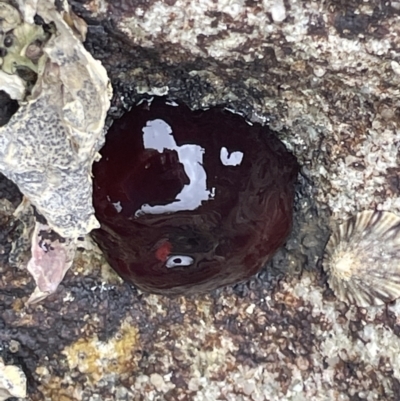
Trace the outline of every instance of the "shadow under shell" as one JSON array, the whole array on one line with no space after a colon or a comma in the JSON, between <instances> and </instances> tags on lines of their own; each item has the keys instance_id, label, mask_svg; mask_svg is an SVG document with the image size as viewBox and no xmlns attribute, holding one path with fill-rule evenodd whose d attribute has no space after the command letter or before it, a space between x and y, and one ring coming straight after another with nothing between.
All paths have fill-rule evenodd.
<instances>
[{"instance_id":1,"label":"shadow under shell","mask_svg":"<svg viewBox=\"0 0 400 401\"><path fill-rule=\"evenodd\" d=\"M114 123L107 135L105 145L101 151L102 159L94 165L94 205L101 228L93 232L93 236L103 251L107 260L120 276L145 291L164 294L189 294L208 291L218 287L243 281L255 274L284 242L291 229L294 185L298 170L297 160L268 129L258 124L250 125L240 116L220 108L192 112L187 106L170 103L163 98L155 98L151 103L143 102Z\"/></svg>"}]
</instances>

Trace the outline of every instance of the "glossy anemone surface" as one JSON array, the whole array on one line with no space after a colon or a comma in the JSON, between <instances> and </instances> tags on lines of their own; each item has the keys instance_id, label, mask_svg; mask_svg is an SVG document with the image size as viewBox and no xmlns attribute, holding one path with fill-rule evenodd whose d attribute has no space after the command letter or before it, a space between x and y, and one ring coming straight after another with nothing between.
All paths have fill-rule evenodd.
<instances>
[{"instance_id":1,"label":"glossy anemone surface","mask_svg":"<svg viewBox=\"0 0 400 401\"><path fill-rule=\"evenodd\" d=\"M194 112L184 105L178 105L163 98L155 98L151 103L143 102L114 123L108 133L101 160L94 165L94 206L102 228L92 232L111 266L126 280L146 291L169 294L187 294L208 291L221 286L242 281L255 274L284 242L291 229L294 186L298 168L295 158L268 129L257 124L250 125L240 116L220 108Z\"/></svg>"}]
</instances>

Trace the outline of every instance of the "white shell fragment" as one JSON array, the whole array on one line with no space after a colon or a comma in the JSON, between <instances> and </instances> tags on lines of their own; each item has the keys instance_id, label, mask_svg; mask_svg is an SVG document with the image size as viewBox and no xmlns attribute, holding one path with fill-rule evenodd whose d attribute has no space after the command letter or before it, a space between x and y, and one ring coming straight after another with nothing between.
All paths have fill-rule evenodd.
<instances>
[{"instance_id":1,"label":"white shell fragment","mask_svg":"<svg viewBox=\"0 0 400 401\"><path fill-rule=\"evenodd\" d=\"M36 2L18 2L22 6L36 7L36 13L47 23L54 23L55 33L47 39L42 48L34 50L39 54L44 53L33 67L27 53L32 47L28 43L43 33L35 26L29 29L29 22L23 21L23 29L15 26L19 21L15 17L8 23L14 27L16 54L9 51L10 65L21 65L32 70L37 69L38 78L31 95L21 102L19 110L12 117L8 124L0 128L0 171L17 184L20 190L46 219L50 227L65 238L76 238L89 232L98 225L92 204L91 167L104 141L104 123L111 93L108 77L100 62L95 60L85 49L80 40L85 32L76 32L83 23L78 24L68 9L68 4L64 2L65 12L58 12L52 0L40 0ZM13 71L12 67L2 70L11 75ZM66 21L72 21L72 29ZM24 10L19 10L21 15L25 15ZM32 9L27 14L32 15Z\"/></svg>"},{"instance_id":2,"label":"white shell fragment","mask_svg":"<svg viewBox=\"0 0 400 401\"><path fill-rule=\"evenodd\" d=\"M18 100L22 100L25 94L25 86L22 79L16 75L12 75L8 74L1 70L0 71L0 90L7 92L12 99Z\"/></svg>"},{"instance_id":3,"label":"white shell fragment","mask_svg":"<svg viewBox=\"0 0 400 401\"><path fill-rule=\"evenodd\" d=\"M342 224L338 228L331 236L326 246L323 266L328 275L328 284L341 301L348 303L354 303L361 307L367 307L373 305L381 305L400 297L400 217L390 212L370 211L364 211Z\"/></svg>"},{"instance_id":4,"label":"white shell fragment","mask_svg":"<svg viewBox=\"0 0 400 401\"><path fill-rule=\"evenodd\" d=\"M9 365L6 366L0 357L0 401L4 401L12 397L22 398L26 397L26 378L24 374L20 368L15 366Z\"/></svg>"}]
</instances>

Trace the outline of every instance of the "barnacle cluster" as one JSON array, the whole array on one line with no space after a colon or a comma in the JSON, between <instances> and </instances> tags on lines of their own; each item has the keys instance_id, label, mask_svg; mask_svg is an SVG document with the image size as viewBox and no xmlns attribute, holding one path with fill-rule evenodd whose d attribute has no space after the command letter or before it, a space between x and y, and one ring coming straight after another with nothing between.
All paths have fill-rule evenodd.
<instances>
[{"instance_id":1,"label":"barnacle cluster","mask_svg":"<svg viewBox=\"0 0 400 401\"><path fill-rule=\"evenodd\" d=\"M381 305L400 297L400 217L392 213L383 211L363 211L340 225L330 238L325 249L324 268L327 273L329 285L339 299L347 303L354 303L362 307L367 307L373 305Z\"/></svg>"},{"instance_id":2,"label":"barnacle cluster","mask_svg":"<svg viewBox=\"0 0 400 401\"><path fill-rule=\"evenodd\" d=\"M23 20L19 11L9 3L5 2L0 2L0 68L3 73L11 75L15 75L23 80L27 88L32 88L36 80L43 54L43 47L50 37L50 32L43 29L43 25L27 23Z\"/></svg>"},{"instance_id":3,"label":"barnacle cluster","mask_svg":"<svg viewBox=\"0 0 400 401\"><path fill-rule=\"evenodd\" d=\"M60 13L52 0L38 0L33 14L39 16L34 20L25 18L26 5L18 10L7 2L1 2L0 14L4 58L0 78L0 90L4 83L4 75L10 79L18 77L24 81L26 93L19 97L21 107L6 126L0 128L0 171L16 183L21 191L47 220L52 228L65 237L76 237L85 234L98 225L93 214L90 169L104 138L104 120L109 104L109 81L104 69L84 48L81 41L86 32L68 8Z\"/></svg>"},{"instance_id":4,"label":"barnacle cluster","mask_svg":"<svg viewBox=\"0 0 400 401\"><path fill-rule=\"evenodd\" d=\"M53 292L69 267L74 253L76 239L98 226L92 203L91 167L104 140L104 123L111 94L108 77L102 65L87 52L82 43L86 34L86 24L70 10L68 3L51 0L0 1L0 90L19 102L19 108L0 130L0 171L17 185L26 198L47 221L46 229L38 224L32 242L32 258L27 267L33 275L38 286L35 296L36 300L49 293ZM52 229L67 240L45 249L41 248L42 240L40 233Z\"/></svg>"}]
</instances>

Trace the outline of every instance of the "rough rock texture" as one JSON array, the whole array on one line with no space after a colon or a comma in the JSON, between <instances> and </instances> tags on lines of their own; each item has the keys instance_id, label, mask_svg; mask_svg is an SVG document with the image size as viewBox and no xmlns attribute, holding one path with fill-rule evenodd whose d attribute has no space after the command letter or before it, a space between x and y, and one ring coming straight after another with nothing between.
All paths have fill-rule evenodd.
<instances>
[{"instance_id":1,"label":"rough rock texture","mask_svg":"<svg viewBox=\"0 0 400 401\"><path fill-rule=\"evenodd\" d=\"M3 179L0 183L1 197L10 201L1 206L1 243L5 250L0 281L0 328L1 354L6 365L19 365L27 376L29 400L269 400L331 400L350 401L397 400L400 389L400 372L397 359L400 349L400 303L368 310L339 303L327 286L319 264L331 225L362 209L375 207L400 213L399 139L400 110L399 97L400 71L400 2L394 1L239 1L190 2L186 1L71 1L75 11L89 22L87 49L106 66L115 90L110 117L120 115L146 93L165 94L188 103L193 109L222 103L254 120L267 122L295 153L303 167L297 190L293 235L263 273L247 283L199 297L172 299L139 293L110 274L100 256L93 251L81 251L58 292L38 306L24 306L34 283L25 270L9 263L9 245L24 231L11 215L16 194ZM11 261L20 260L26 248L21 246L11 254Z\"/></svg>"}]
</instances>

